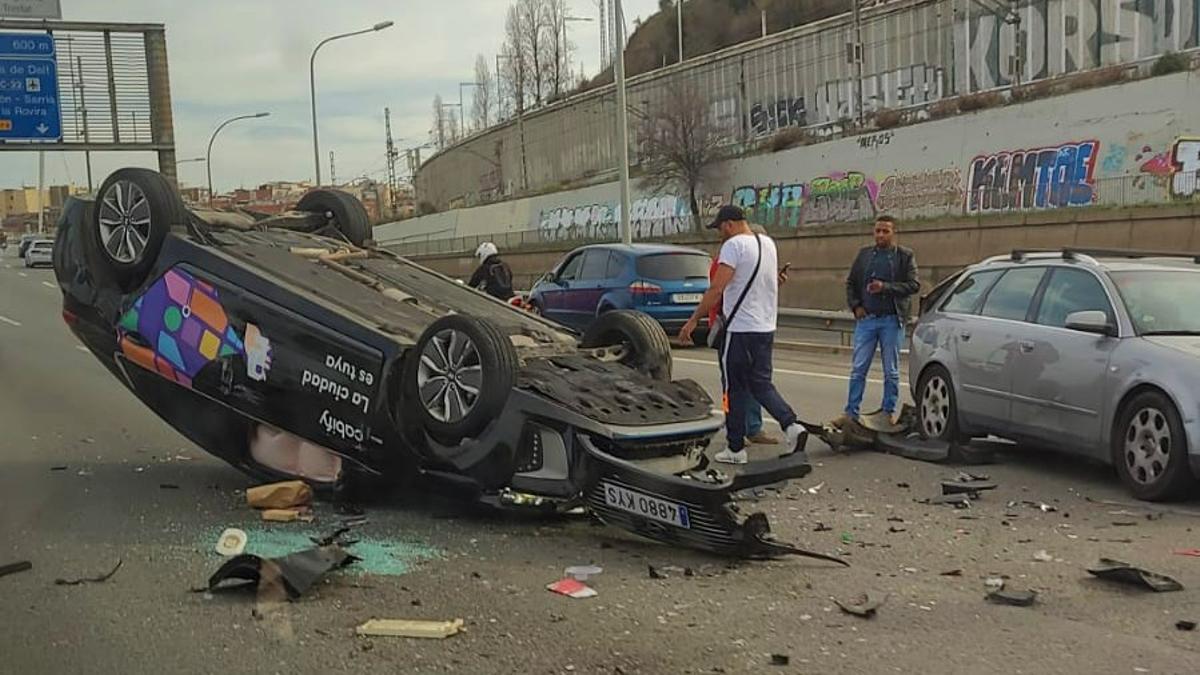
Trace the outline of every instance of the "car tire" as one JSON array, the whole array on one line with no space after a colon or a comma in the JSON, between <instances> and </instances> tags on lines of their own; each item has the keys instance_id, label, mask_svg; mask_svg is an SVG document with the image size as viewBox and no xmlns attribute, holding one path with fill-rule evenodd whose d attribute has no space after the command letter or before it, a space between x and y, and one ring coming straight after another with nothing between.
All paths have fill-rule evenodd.
<instances>
[{"instance_id":1,"label":"car tire","mask_svg":"<svg viewBox=\"0 0 1200 675\"><path fill-rule=\"evenodd\" d=\"M101 185L84 236L85 249L93 268L101 271L119 286L127 290L137 287L145 281L161 250L167 234L174 226L186 224L189 216L184 204L173 186L159 172L141 168L121 168L109 175Z\"/></svg>"},{"instance_id":2,"label":"car tire","mask_svg":"<svg viewBox=\"0 0 1200 675\"><path fill-rule=\"evenodd\" d=\"M919 381L916 394L916 418L918 430L922 438L956 444L962 440L959 433L957 404L951 376L945 368L939 365L932 365L923 372Z\"/></svg>"},{"instance_id":3,"label":"car tire","mask_svg":"<svg viewBox=\"0 0 1200 675\"><path fill-rule=\"evenodd\" d=\"M1187 439L1180 416L1173 402L1162 392L1150 390L1139 394L1122 406L1111 440L1112 459L1122 481L1136 498L1148 501L1162 501L1177 497L1189 491L1196 484L1188 463Z\"/></svg>"},{"instance_id":4,"label":"car tire","mask_svg":"<svg viewBox=\"0 0 1200 675\"><path fill-rule=\"evenodd\" d=\"M488 319L455 314L439 318L428 327L405 357L401 406L395 413L398 420L409 419L414 413L421 427L441 443L451 445L475 436L502 412L516 381L518 362L516 351L510 339Z\"/></svg>"},{"instance_id":5,"label":"car tire","mask_svg":"<svg viewBox=\"0 0 1200 675\"><path fill-rule=\"evenodd\" d=\"M346 192L328 189L314 189L305 194L297 204L296 209L303 212L324 214L334 226L348 241L356 246L362 246L371 236L371 228L369 218L365 208L358 199Z\"/></svg>"},{"instance_id":6,"label":"car tire","mask_svg":"<svg viewBox=\"0 0 1200 675\"><path fill-rule=\"evenodd\" d=\"M644 313L631 310L612 310L600 314L584 332L580 345L583 349L622 345L628 350L620 362L658 381L670 382L672 378L672 354L669 339L660 324Z\"/></svg>"}]
</instances>

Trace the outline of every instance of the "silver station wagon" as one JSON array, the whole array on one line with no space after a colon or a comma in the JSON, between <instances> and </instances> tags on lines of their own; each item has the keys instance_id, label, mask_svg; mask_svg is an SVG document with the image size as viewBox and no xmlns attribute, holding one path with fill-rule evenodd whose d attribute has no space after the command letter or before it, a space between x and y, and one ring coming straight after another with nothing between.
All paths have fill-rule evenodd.
<instances>
[{"instance_id":1,"label":"silver station wagon","mask_svg":"<svg viewBox=\"0 0 1200 675\"><path fill-rule=\"evenodd\" d=\"M911 343L909 379L923 436L953 443L991 434L1037 448L1059 449L1112 463L1135 497L1160 501L1194 492L1200 464L1200 255L1114 250L1066 249L1059 251L1019 251L987 259L947 279L924 298Z\"/></svg>"}]
</instances>

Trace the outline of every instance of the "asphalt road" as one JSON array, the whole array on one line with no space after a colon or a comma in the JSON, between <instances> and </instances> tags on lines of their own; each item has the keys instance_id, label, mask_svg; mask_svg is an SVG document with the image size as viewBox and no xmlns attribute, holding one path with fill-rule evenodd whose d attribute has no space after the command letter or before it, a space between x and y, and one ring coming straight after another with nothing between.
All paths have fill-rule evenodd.
<instances>
[{"instance_id":1,"label":"asphalt road","mask_svg":"<svg viewBox=\"0 0 1200 675\"><path fill-rule=\"evenodd\" d=\"M872 453L837 455L818 445L811 452L818 468L810 478L741 505L767 512L780 539L845 556L850 569L799 559L733 565L697 552L673 550L577 519L531 519L481 512L423 493L371 506L360 546L372 573L342 571L298 602L280 604L243 596L192 594L222 562L211 550L218 532L229 525L250 530L253 546L289 547L336 524L338 517L328 505L319 505L317 523L264 526L244 504L246 478L186 442L127 393L69 334L60 317L60 296L49 270L24 271L11 246L0 266L0 564L29 559L34 569L0 578L0 673L264 673L411 672L512 673L909 672L918 673L1193 673L1200 662L1200 632L1179 632L1177 620L1200 620L1200 558L1173 555L1172 550L1200 547L1200 516L1171 513L1150 521L1143 509L1088 502L1129 499L1107 469L1064 458L1016 450L971 471L989 473L1001 486L966 511L916 503L959 470ZM846 388L843 359L778 355L779 387L806 419L819 420L838 414ZM354 637L354 627L370 618L466 619L467 633L443 641ZM1185 591L1158 594L1104 584L1084 571L1101 556L1121 558L1179 579ZM560 597L544 590L568 565L589 563L605 568L592 582L600 596L582 601ZM1039 590L1038 604L1027 609L985 603L984 578L1006 575L1010 587ZM711 352L691 350L677 353L676 374L716 388ZM845 615L832 603L867 591L888 596L874 620ZM107 583L56 586L55 579L100 575L121 560L123 565ZM1025 500L1053 505L1054 513L1007 502ZM667 568L668 579L649 579L647 564ZM790 665L772 665L772 654L787 655ZM1197 501L1174 507L1200 512Z\"/></svg>"}]
</instances>

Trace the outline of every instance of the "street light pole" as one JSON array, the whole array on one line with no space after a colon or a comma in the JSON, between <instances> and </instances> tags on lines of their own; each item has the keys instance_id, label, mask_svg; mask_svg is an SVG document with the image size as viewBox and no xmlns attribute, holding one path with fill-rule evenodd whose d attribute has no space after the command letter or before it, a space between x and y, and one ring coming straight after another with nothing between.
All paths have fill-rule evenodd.
<instances>
[{"instance_id":1,"label":"street light pole","mask_svg":"<svg viewBox=\"0 0 1200 675\"><path fill-rule=\"evenodd\" d=\"M226 120L219 125L213 133L210 138L207 148L206 156L204 160L206 164L208 186L209 192L209 206L211 207L214 194L213 188L211 154L213 145L216 138L220 131L226 126L232 123L240 120L261 118L269 116L270 112L259 112L259 113L237 116Z\"/></svg>"},{"instance_id":2,"label":"street light pole","mask_svg":"<svg viewBox=\"0 0 1200 675\"><path fill-rule=\"evenodd\" d=\"M568 33L567 26L568 22L591 22L593 19L589 17L582 17L568 16L564 15L562 22L562 53L563 57L567 56ZM564 58L567 75L569 79L570 69L569 58Z\"/></svg>"},{"instance_id":3,"label":"street light pole","mask_svg":"<svg viewBox=\"0 0 1200 675\"><path fill-rule=\"evenodd\" d=\"M469 86L476 87L480 86L480 82L459 82L459 100L460 118L460 135L465 139L465 125L464 121L465 115L465 109L463 106L463 87Z\"/></svg>"},{"instance_id":4,"label":"street light pole","mask_svg":"<svg viewBox=\"0 0 1200 675\"><path fill-rule=\"evenodd\" d=\"M357 31L332 36L324 39L317 44L310 57L310 93L313 139L313 143L315 178L315 185L319 186L321 182L320 171L320 154L319 149L315 86L315 58L320 48L331 41L386 29L395 23L391 21L384 21L376 24L369 28Z\"/></svg>"},{"instance_id":5,"label":"street light pole","mask_svg":"<svg viewBox=\"0 0 1200 675\"><path fill-rule=\"evenodd\" d=\"M682 10L683 0L676 0L677 12L677 31L678 53L678 60L681 64L684 59L683 44L683 19Z\"/></svg>"},{"instance_id":6,"label":"street light pole","mask_svg":"<svg viewBox=\"0 0 1200 675\"><path fill-rule=\"evenodd\" d=\"M621 0L615 0L614 17L617 52L615 59L615 80L617 117L616 121L617 131L621 210L620 224L622 243L629 245L633 242L630 223L631 201L629 179L629 155L627 99L624 57L625 49L623 8Z\"/></svg>"}]
</instances>

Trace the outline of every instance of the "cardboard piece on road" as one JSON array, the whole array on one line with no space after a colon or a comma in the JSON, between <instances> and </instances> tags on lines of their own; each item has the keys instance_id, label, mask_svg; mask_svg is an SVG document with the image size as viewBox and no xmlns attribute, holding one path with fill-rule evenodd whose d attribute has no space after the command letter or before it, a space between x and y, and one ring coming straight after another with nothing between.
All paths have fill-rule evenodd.
<instances>
[{"instance_id":1,"label":"cardboard piece on road","mask_svg":"<svg viewBox=\"0 0 1200 675\"><path fill-rule=\"evenodd\" d=\"M547 589L555 593L569 597L579 599L594 597L599 594L595 590L577 580L567 578L548 585Z\"/></svg>"},{"instance_id":2,"label":"cardboard piece on road","mask_svg":"<svg viewBox=\"0 0 1200 675\"><path fill-rule=\"evenodd\" d=\"M1091 574L1099 578L1130 585L1139 586L1157 592L1183 591L1183 586L1177 581L1170 577L1132 566L1128 563L1113 559L1101 558L1098 565L1087 570Z\"/></svg>"},{"instance_id":3,"label":"cardboard piece on road","mask_svg":"<svg viewBox=\"0 0 1200 675\"><path fill-rule=\"evenodd\" d=\"M262 520L270 522L293 522L298 521L311 522L313 519L312 510L306 506L301 508L267 509L261 511Z\"/></svg>"},{"instance_id":4,"label":"cardboard piece on road","mask_svg":"<svg viewBox=\"0 0 1200 675\"><path fill-rule=\"evenodd\" d=\"M374 619L357 627L356 632L360 636L403 637L433 639L443 639L457 634L464 629L464 620L442 621Z\"/></svg>"},{"instance_id":5,"label":"cardboard piece on road","mask_svg":"<svg viewBox=\"0 0 1200 675\"><path fill-rule=\"evenodd\" d=\"M249 488L246 492L247 501L250 507L262 509L286 509L294 507L307 505L312 502L313 495L311 487L302 481L294 480Z\"/></svg>"}]
</instances>

